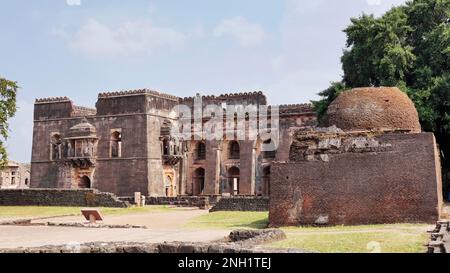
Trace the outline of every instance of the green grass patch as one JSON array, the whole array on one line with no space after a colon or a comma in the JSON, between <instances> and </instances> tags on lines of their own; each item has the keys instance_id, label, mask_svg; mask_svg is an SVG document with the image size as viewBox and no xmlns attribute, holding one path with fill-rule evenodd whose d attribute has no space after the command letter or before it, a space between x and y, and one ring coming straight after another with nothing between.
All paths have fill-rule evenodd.
<instances>
[{"instance_id":1,"label":"green grass patch","mask_svg":"<svg viewBox=\"0 0 450 273\"><path fill-rule=\"evenodd\" d=\"M270 244L269 247L282 248L298 248L317 252L328 253L368 253L372 252L391 253L422 253L426 251L425 245L429 239L429 235L425 232L431 227L425 224L393 224L391 225L344 226L319 228L309 227L293 227L283 228L287 235L288 239Z\"/></svg>"},{"instance_id":2,"label":"green grass patch","mask_svg":"<svg viewBox=\"0 0 450 273\"><path fill-rule=\"evenodd\" d=\"M289 235L286 240L271 244L270 247L281 248L296 248L325 253L368 253L372 252L389 253L423 253L427 250L424 246L428 239L427 233L410 233L388 232L367 232L363 233L331 234L313 234Z\"/></svg>"},{"instance_id":3,"label":"green grass patch","mask_svg":"<svg viewBox=\"0 0 450 273\"><path fill-rule=\"evenodd\" d=\"M219 212L215 212L200 216L193 219L189 222L187 226L192 228L196 228L211 229L211 228L218 229L261 229L267 227L268 223L268 212L232 212L223 211Z\"/></svg>"},{"instance_id":4,"label":"green grass patch","mask_svg":"<svg viewBox=\"0 0 450 273\"><path fill-rule=\"evenodd\" d=\"M426 251L424 245L429 239L429 235L425 232L433 226L423 224L386 224L382 225L346 226L322 227L286 227L281 229L287 234L287 239L267 245L268 247L279 248L297 248L311 251L327 253L364 253L371 252L394 253L422 253ZM214 212L193 219L188 223L187 227L205 229L259 229L266 228L268 223L268 212Z\"/></svg>"},{"instance_id":5,"label":"green grass patch","mask_svg":"<svg viewBox=\"0 0 450 273\"><path fill-rule=\"evenodd\" d=\"M81 215L81 207L56 207L34 206L0 206L0 218L25 218L30 217L34 218L45 217L52 217L70 215ZM167 206L147 206L145 207L115 208L98 208L102 214L107 215L120 215L137 213L160 212L168 211L173 209Z\"/></svg>"}]
</instances>

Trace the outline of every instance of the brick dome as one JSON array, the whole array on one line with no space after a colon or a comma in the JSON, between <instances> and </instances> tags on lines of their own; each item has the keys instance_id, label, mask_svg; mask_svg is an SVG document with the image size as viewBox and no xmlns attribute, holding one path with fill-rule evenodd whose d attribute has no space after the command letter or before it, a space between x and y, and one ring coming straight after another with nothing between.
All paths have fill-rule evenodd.
<instances>
[{"instance_id":1,"label":"brick dome","mask_svg":"<svg viewBox=\"0 0 450 273\"><path fill-rule=\"evenodd\" d=\"M327 121L329 126L336 126L346 131L361 130L397 129L404 130L408 130L413 133L421 132L421 129L417 111L413 103L405 93L395 87L381 87L377 88L357 88L344 92L330 104L327 113Z\"/></svg>"}]
</instances>

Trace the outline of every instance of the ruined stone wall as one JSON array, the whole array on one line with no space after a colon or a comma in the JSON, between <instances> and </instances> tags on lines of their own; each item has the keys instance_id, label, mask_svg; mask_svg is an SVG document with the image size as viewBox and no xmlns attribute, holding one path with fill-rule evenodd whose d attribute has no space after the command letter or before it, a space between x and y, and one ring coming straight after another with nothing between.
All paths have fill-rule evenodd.
<instances>
[{"instance_id":1,"label":"ruined stone wall","mask_svg":"<svg viewBox=\"0 0 450 273\"><path fill-rule=\"evenodd\" d=\"M236 196L234 197L224 197L219 200L210 210L210 212L221 211L269 211L269 197L243 196Z\"/></svg>"},{"instance_id":2,"label":"ruined stone wall","mask_svg":"<svg viewBox=\"0 0 450 273\"><path fill-rule=\"evenodd\" d=\"M420 222L432 223L438 220L442 203L441 184L438 171L440 162L436 160L436 143L432 133L413 134L368 132L345 133L337 131L333 133L323 133L317 132L299 133L295 136L290 155L290 162L285 163L279 162L273 163L271 175L270 220L271 226L302 225L377 224L381 223Z\"/></svg>"},{"instance_id":3,"label":"ruined stone wall","mask_svg":"<svg viewBox=\"0 0 450 273\"><path fill-rule=\"evenodd\" d=\"M147 197L146 200L146 204L151 205L170 205L182 207L197 207L201 209L207 209L209 206L209 199L207 196L201 197L203 196L178 196L176 197Z\"/></svg>"},{"instance_id":4,"label":"ruined stone wall","mask_svg":"<svg viewBox=\"0 0 450 273\"><path fill-rule=\"evenodd\" d=\"M58 189L16 189L12 190L0 190L0 206L62 206L85 207L127 207L127 203L120 201L114 194L100 192L93 189L80 189L76 190Z\"/></svg>"},{"instance_id":5,"label":"ruined stone wall","mask_svg":"<svg viewBox=\"0 0 450 273\"><path fill-rule=\"evenodd\" d=\"M450 221L448 220L442 220L438 222L437 223L435 229L431 231L431 239L428 244L428 253L450 253Z\"/></svg>"}]
</instances>

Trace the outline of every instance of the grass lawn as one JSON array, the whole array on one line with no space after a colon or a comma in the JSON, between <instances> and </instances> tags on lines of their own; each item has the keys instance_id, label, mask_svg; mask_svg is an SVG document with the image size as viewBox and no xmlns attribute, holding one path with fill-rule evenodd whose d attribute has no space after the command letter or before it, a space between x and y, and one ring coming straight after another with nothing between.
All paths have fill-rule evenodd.
<instances>
[{"instance_id":1,"label":"grass lawn","mask_svg":"<svg viewBox=\"0 0 450 273\"><path fill-rule=\"evenodd\" d=\"M394 224L390 225L343 226L329 227L287 227L282 229L287 234L287 239L282 241L276 242L268 245L268 247L279 248L298 248L311 251L329 253L345 253L384 252L388 253L397 252L404 253L425 252L427 248L423 246L429 239L429 235L425 232L432 227L425 224ZM215 212L202 216L193 219L189 222L188 227L206 229L238 229L243 228L258 229L265 228L268 223L268 212Z\"/></svg>"},{"instance_id":2,"label":"grass lawn","mask_svg":"<svg viewBox=\"0 0 450 273\"><path fill-rule=\"evenodd\" d=\"M391 253L424 253L426 250L425 244L429 241L429 235L426 231L432 227L425 224L392 224L390 225L347 226L318 228L316 227L295 227L283 228L287 236L286 240L281 241L270 244L269 247L282 248L299 248L316 252L331 253L368 253L372 252Z\"/></svg>"},{"instance_id":3,"label":"grass lawn","mask_svg":"<svg viewBox=\"0 0 450 273\"><path fill-rule=\"evenodd\" d=\"M206 215L200 216L193 219L188 223L188 227L193 228L210 229L214 228L219 229L261 229L266 227L268 223L268 212L214 212Z\"/></svg>"},{"instance_id":4,"label":"grass lawn","mask_svg":"<svg viewBox=\"0 0 450 273\"><path fill-rule=\"evenodd\" d=\"M81 215L81 207L56 207L34 206L0 206L0 218L25 218L30 217L34 218L45 217L61 216L70 215ZM99 208L102 214L107 215L118 215L134 213L159 212L171 210L171 208L166 206L147 206L145 207L115 208Z\"/></svg>"}]
</instances>

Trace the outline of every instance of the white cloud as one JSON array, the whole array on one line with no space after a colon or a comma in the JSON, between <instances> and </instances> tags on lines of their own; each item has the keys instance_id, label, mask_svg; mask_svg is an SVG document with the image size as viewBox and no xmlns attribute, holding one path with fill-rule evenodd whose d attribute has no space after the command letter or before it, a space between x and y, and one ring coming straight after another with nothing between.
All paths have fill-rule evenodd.
<instances>
[{"instance_id":1,"label":"white cloud","mask_svg":"<svg viewBox=\"0 0 450 273\"><path fill-rule=\"evenodd\" d=\"M75 35L72 35L68 40L68 47L72 50L95 56L102 55L109 55L113 56L120 55L143 54L141 53L149 54L157 50L164 49L174 49L182 46L185 41L185 35L171 28L155 26L145 21L133 21L125 22L114 28L92 19L84 24Z\"/></svg>"},{"instance_id":2,"label":"white cloud","mask_svg":"<svg viewBox=\"0 0 450 273\"><path fill-rule=\"evenodd\" d=\"M80 6L81 4L81 0L66 0L66 4L70 6Z\"/></svg>"},{"instance_id":3,"label":"white cloud","mask_svg":"<svg viewBox=\"0 0 450 273\"><path fill-rule=\"evenodd\" d=\"M236 39L241 46L245 47L256 46L261 44L265 39L267 35L263 27L255 23L250 22L246 19L242 17L234 17L236 18L226 19L222 20L218 26L214 30L214 36L219 37L226 36L230 36Z\"/></svg>"}]
</instances>

